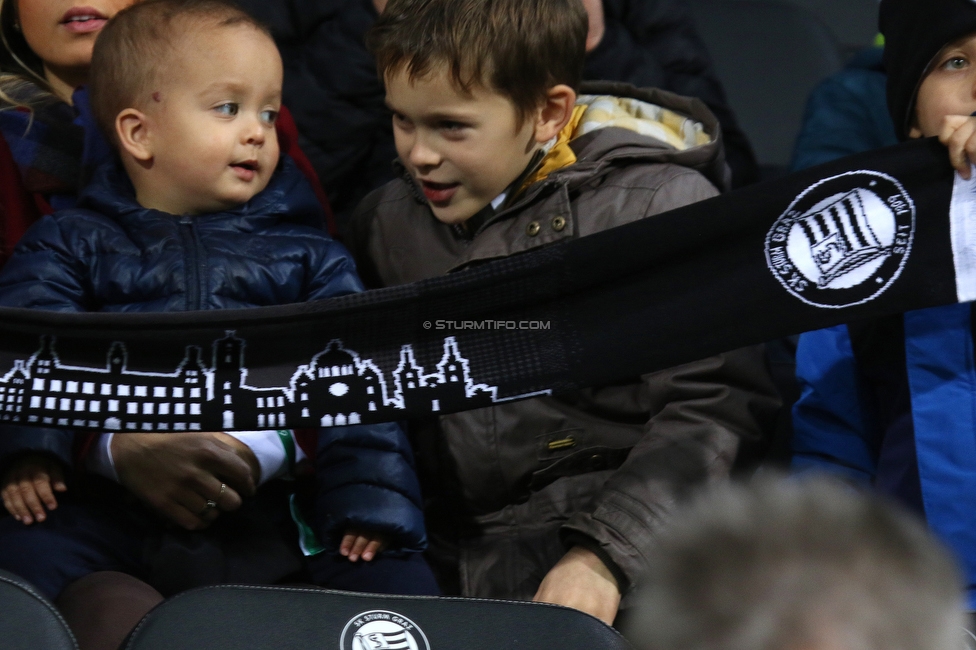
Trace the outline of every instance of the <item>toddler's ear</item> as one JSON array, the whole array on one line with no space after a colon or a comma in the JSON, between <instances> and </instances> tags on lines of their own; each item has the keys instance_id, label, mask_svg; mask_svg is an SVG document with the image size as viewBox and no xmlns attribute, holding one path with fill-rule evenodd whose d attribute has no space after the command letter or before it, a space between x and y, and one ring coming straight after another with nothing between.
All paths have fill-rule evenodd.
<instances>
[{"instance_id":1,"label":"toddler's ear","mask_svg":"<svg viewBox=\"0 0 976 650\"><path fill-rule=\"evenodd\" d=\"M557 135L571 120L577 97L575 92L570 86L559 84L549 89L545 102L536 115L535 140L540 143L547 142Z\"/></svg>"},{"instance_id":2,"label":"toddler's ear","mask_svg":"<svg viewBox=\"0 0 976 650\"><path fill-rule=\"evenodd\" d=\"M149 134L149 125L145 114L133 108L127 108L119 113L115 121L116 136L121 150L127 153L139 162L148 162L152 160L152 152Z\"/></svg>"}]
</instances>

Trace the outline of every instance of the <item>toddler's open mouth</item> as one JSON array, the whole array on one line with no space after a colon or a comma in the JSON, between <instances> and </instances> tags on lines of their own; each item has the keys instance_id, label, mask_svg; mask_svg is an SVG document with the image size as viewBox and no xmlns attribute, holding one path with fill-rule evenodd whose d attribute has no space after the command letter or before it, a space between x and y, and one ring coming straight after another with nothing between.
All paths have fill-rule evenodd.
<instances>
[{"instance_id":1,"label":"toddler's open mouth","mask_svg":"<svg viewBox=\"0 0 976 650\"><path fill-rule=\"evenodd\" d=\"M460 183L440 183L422 180L420 182L424 194L428 201L435 204L448 202L460 187Z\"/></svg>"},{"instance_id":2,"label":"toddler's open mouth","mask_svg":"<svg viewBox=\"0 0 976 650\"><path fill-rule=\"evenodd\" d=\"M97 32L104 26L107 21L107 17L97 10L90 7L73 7L65 13L60 22L68 31L75 33L86 33Z\"/></svg>"},{"instance_id":3,"label":"toddler's open mouth","mask_svg":"<svg viewBox=\"0 0 976 650\"><path fill-rule=\"evenodd\" d=\"M244 160L246 161L235 162L230 165L240 180L251 181L253 179L259 170L259 164L257 160Z\"/></svg>"}]
</instances>

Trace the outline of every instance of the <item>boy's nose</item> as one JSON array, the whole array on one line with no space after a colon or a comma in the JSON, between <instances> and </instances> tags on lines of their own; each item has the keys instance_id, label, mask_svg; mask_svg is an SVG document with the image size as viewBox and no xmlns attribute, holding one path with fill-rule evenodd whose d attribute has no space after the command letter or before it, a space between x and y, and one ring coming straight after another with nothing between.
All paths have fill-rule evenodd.
<instances>
[{"instance_id":1,"label":"boy's nose","mask_svg":"<svg viewBox=\"0 0 976 650\"><path fill-rule=\"evenodd\" d=\"M409 161L411 165L417 168L427 168L436 167L440 162L440 157L438 153L424 142L423 138L418 137L414 141L409 153Z\"/></svg>"}]
</instances>

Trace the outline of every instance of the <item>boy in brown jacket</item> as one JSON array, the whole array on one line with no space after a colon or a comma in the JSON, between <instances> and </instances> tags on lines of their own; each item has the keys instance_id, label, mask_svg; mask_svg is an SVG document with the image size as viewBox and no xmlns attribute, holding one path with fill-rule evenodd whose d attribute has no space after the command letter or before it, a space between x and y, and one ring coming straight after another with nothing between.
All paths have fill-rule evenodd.
<instances>
[{"instance_id":1,"label":"boy in brown jacket","mask_svg":"<svg viewBox=\"0 0 976 650\"><path fill-rule=\"evenodd\" d=\"M623 84L600 84L578 97L588 18L579 0L392 0L369 36L392 108L400 177L366 197L356 212L349 239L367 284L386 286L407 283L610 228L713 196L728 182L717 121L700 102L655 90L638 90ZM633 379L629 382L465 412L412 424L425 489L431 559L446 592L471 596L541 600L576 607L610 622L646 565L651 538L664 513L692 487L728 476L742 441L755 441L762 435L761 421L779 406L758 349L746 349Z\"/></svg>"}]
</instances>

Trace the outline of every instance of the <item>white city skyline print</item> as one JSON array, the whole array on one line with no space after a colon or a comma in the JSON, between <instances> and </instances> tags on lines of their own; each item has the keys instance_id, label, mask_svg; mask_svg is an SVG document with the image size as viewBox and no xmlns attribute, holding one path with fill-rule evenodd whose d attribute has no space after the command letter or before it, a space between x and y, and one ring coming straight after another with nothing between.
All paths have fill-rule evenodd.
<instances>
[{"instance_id":1,"label":"white city skyline print","mask_svg":"<svg viewBox=\"0 0 976 650\"><path fill-rule=\"evenodd\" d=\"M182 431L263 429L353 425L395 419L396 412L439 413L488 406L497 401L498 387L473 382L468 360L460 354L456 337L444 338L442 358L429 374L417 362L412 345L402 345L390 386L377 364L346 348L336 338L306 364L298 366L286 386L266 388L247 385L248 369L244 361L245 341L230 331L212 344L212 362L205 364L200 346L187 346L184 357L170 373L133 371L127 368L128 354L124 342L111 343L104 367L64 365L58 357L55 337L41 337L39 349L27 359L15 360L12 368L0 378L0 423L93 429L112 431Z\"/></svg>"}]
</instances>

